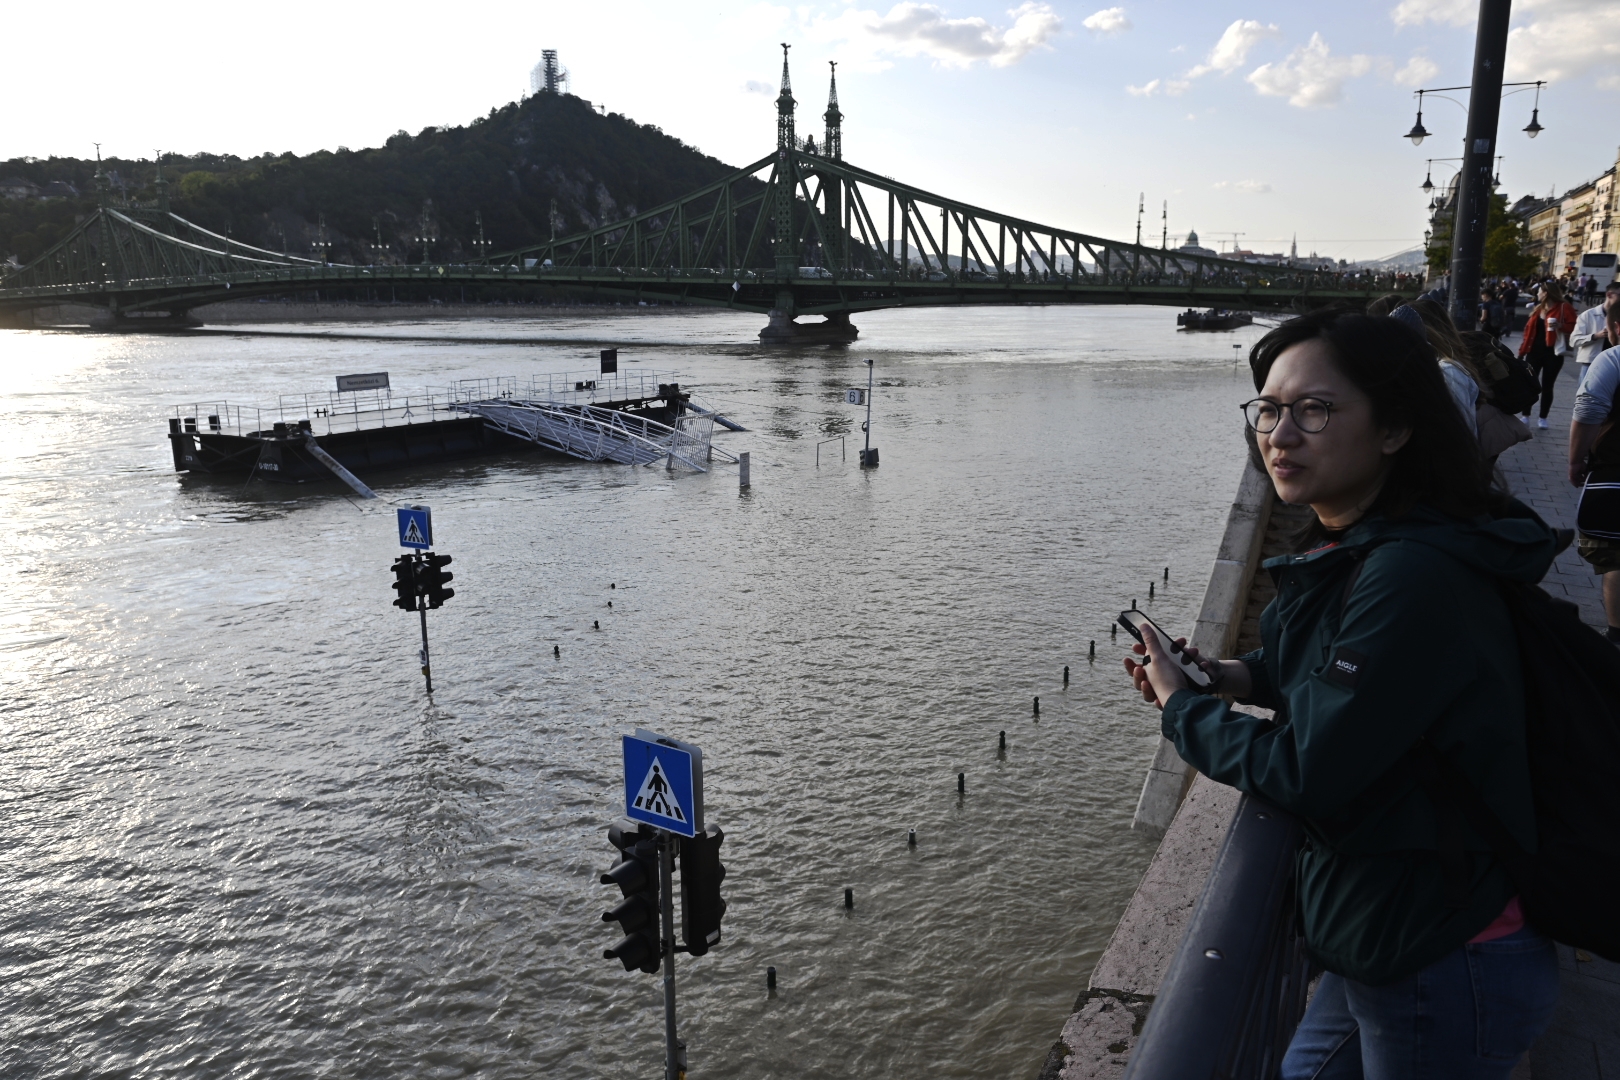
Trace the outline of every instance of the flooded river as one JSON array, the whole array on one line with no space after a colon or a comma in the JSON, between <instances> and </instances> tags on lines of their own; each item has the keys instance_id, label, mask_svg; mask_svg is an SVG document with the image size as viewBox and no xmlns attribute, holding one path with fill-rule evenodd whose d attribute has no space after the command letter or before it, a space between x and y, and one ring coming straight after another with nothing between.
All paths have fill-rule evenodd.
<instances>
[{"instance_id":1,"label":"flooded river","mask_svg":"<svg viewBox=\"0 0 1620 1080\"><path fill-rule=\"evenodd\" d=\"M681 1026L695 1079L783 1077L1033 1078L1152 851L1127 825L1156 739L1156 715L1130 697L1107 626L1133 598L1172 629L1190 629L1242 462L1238 403L1253 394L1233 355L1265 329L1179 337L1168 309L1033 309L868 313L854 348L760 351L756 316L685 314L252 329L168 337L0 331L0 517L7 553L0 565L0 1076L31 1077L659 1077L662 1069L661 981L607 961L606 826L622 809L618 735L645 726L703 746L707 819L726 830L725 938L706 958L678 960ZM751 430L715 440L753 455L753 489L740 494L732 465L706 475L520 455L366 478L382 498L363 505L334 484L301 488L176 476L165 436L168 405L330 388L334 374L388 370L396 387L589 368L604 345L620 346L621 371L666 370ZM397 502L431 504L438 548L453 555L456 597L430 616L436 693L428 702L416 664L417 618L390 607ZM876 361L875 471L856 467L861 410L842 401Z\"/></svg>"}]
</instances>

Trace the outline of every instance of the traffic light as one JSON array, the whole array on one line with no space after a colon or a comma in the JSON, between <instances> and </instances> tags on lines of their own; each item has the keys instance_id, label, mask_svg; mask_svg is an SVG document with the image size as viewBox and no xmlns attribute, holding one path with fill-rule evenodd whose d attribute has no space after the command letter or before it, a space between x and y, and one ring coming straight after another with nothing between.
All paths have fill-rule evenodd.
<instances>
[{"instance_id":1,"label":"traffic light","mask_svg":"<svg viewBox=\"0 0 1620 1080\"><path fill-rule=\"evenodd\" d=\"M429 552L420 556L422 564L419 577L422 595L426 596L428 609L440 608L444 602L455 595L454 590L443 587L455 576L442 569L453 561L451 556Z\"/></svg>"},{"instance_id":2,"label":"traffic light","mask_svg":"<svg viewBox=\"0 0 1620 1080\"><path fill-rule=\"evenodd\" d=\"M717 827L709 826L705 833L680 840L679 853L681 881L682 941L691 956L702 956L721 939L721 920L728 906L720 894L720 886L725 876L725 869L719 859L719 850L725 834Z\"/></svg>"},{"instance_id":3,"label":"traffic light","mask_svg":"<svg viewBox=\"0 0 1620 1080\"><path fill-rule=\"evenodd\" d=\"M622 820L608 827L609 840L620 851L620 860L600 877L601 883L618 885L624 898L616 907L602 914L602 922L618 922L625 935L617 945L604 951L604 958L620 960L626 971L638 969L647 973L657 973L661 967L662 944L659 926L660 906L659 841L653 829Z\"/></svg>"},{"instance_id":4,"label":"traffic light","mask_svg":"<svg viewBox=\"0 0 1620 1080\"><path fill-rule=\"evenodd\" d=\"M417 611L417 565L415 556L407 554L397 558L392 567L396 579L392 587L398 594L392 605L407 611Z\"/></svg>"}]
</instances>

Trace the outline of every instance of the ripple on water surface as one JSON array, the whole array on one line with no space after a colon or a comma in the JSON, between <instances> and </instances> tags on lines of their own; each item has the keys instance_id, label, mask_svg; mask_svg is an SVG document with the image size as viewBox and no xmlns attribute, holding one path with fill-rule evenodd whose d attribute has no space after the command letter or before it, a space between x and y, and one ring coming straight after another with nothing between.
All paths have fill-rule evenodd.
<instances>
[{"instance_id":1,"label":"ripple on water surface","mask_svg":"<svg viewBox=\"0 0 1620 1080\"><path fill-rule=\"evenodd\" d=\"M661 1063L661 983L603 960L607 822L620 810L617 734L645 725L703 745L709 819L726 830L725 943L703 959L679 959L682 1030L696 1076L1032 1077L1151 851L1127 824L1157 734L1153 715L1129 699L1107 624L1134 597L1173 629L1190 626L1241 464L1237 404L1250 394L1231 354L1262 331L1179 337L1167 310L1036 308L868 314L855 349L764 352L749 345L758 320L722 314L365 326L155 337L0 331L8 367L0 445L0 515L10 528L0 625L0 794L0 968L0 1072L7 1076L655 1076ZM171 472L163 408L178 401L263 398L327 386L335 373L390 370L396 386L587 367L603 344L621 345L621 364L670 371L753 430L719 440L753 455L754 488L741 496L729 467L700 477L519 455L370 478L383 499L359 506L334 487L289 488L178 477ZM431 617L437 703L421 694L416 620L389 607L395 502L431 503L458 596ZM841 389L865 381L864 357L878 363L874 434L883 466L867 474L817 439L861 432ZM765 996L765 966L779 969L779 995Z\"/></svg>"}]
</instances>

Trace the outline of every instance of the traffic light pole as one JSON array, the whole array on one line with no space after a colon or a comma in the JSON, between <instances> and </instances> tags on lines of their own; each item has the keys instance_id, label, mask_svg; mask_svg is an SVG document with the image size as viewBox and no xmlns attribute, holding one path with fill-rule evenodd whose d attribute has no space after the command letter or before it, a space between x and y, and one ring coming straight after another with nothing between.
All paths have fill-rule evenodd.
<instances>
[{"instance_id":1,"label":"traffic light pole","mask_svg":"<svg viewBox=\"0 0 1620 1080\"><path fill-rule=\"evenodd\" d=\"M430 696L432 692L428 638L426 616L426 603L424 599L419 601L418 609L421 622L422 646L421 652L422 670L426 684L426 691Z\"/></svg>"},{"instance_id":2,"label":"traffic light pole","mask_svg":"<svg viewBox=\"0 0 1620 1080\"><path fill-rule=\"evenodd\" d=\"M663 957L664 961L663 977L666 1045L666 1080L684 1080L685 1072L680 1056L676 1022L676 995L674 965L675 953L675 934L673 888L673 868L677 841L675 836L661 830L659 852L661 886L660 905L662 916Z\"/></svg>"}]
</instances>

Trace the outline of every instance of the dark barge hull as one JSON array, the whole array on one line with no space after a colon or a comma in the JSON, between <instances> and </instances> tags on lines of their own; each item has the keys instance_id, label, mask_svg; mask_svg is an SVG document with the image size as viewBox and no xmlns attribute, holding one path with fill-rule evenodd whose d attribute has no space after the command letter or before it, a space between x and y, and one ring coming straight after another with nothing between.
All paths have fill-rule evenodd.
<instances>
[{"instance_id":1,"label":"dark barge hull","mask_svg":"<svg viewBox=\"0 0 1620 1080\"><path fill-rule=\"evenodd\" d=\"M1184 330L1231 330L1243 326L1251 325L1253 321L1252 315L1246 312L1216 311L1199 312L1190 310L1177 316L1177 327Z\"/></svg>"},{"instance_id":2,"label":"dark barge hull","mask_svg":"<svg viewBox=\"0 0 1620 1080\"><path fill-rule=\"evenodd\" d=\"M317 444L346 468L363 477L376 471L443 462L503 452L535 449L533 444L507 435L488 426L480 416L380 427L318 436ZM207 430L171 430L169 436L176 471L198 474L246 476L251 474L266 480L291 483L334 479L333 474L306 450L304 434L295 427L285 433L253 433L245 436Z\"/></svg>"}]
</instances>

